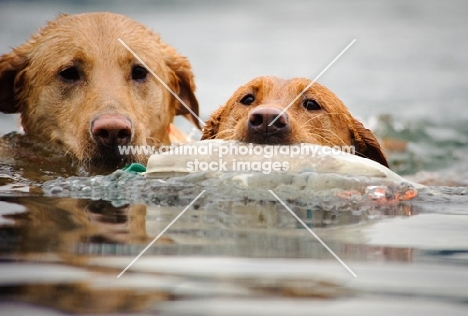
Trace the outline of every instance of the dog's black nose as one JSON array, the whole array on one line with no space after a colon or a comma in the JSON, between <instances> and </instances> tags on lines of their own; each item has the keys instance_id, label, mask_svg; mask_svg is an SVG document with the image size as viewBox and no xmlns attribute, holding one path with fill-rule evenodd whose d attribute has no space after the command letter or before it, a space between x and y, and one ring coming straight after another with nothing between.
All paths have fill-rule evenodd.
<instances>
[{"instance_id":1,"label":"dog's black nose","mask_svg":"<svg viewBox=\"0 0 468 316\"><path fill-rule=\"evenodd\" d=\"M289 121L287 113L281 113L281 110L276 108L270 107L257 107L249 113L248 125L248 129L249 133L263 134L266 137L273 134L283 132L289 130Z\"/></svg>"},{"instance_id":2,"label":"dog's black nose","mask_svg":"<svg viewBox=\"0 0 468 316\"><path fill-rule=\"evenodd\" d=\"M111 147L121 145L126 145L130 143L132 136L132 124L130 120L124 116L119 114L117 115L103 114L92 121L91 126L91 132L94 138L99 145L106 147Z\"/></svg>"}]
</instances>

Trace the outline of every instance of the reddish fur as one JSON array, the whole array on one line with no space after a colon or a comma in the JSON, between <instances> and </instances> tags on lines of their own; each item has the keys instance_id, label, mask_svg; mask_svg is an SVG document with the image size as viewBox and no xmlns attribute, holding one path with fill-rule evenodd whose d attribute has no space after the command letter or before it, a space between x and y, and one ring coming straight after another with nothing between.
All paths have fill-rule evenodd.
<instances>
[{"instance_id":1,"label":"reddish fur","mask_svg":"<svg viewBox=\"0 0 468 316\"><path fill-rule=\"evenodd\" d=\"M388 167L388 164L378 142L370 130L366 129L360 122L353 118L344 104L333 92L318 83L314 83L287 111L291 130L287 138L281 140L281 144L309 143L330 146L349 146L354 145L358 155L372 159ZM308 79L298 78L286 80L275 77L258 77L238 89L227 102L211 115L204 130L202 139L218 139L247 141L249 137L248 133L247 122L249 115L253 108L260 106L275 107L282 110L312 81ZM321 105L321 110L307 111L302 105L302 101L308 98L316 101ZM247 94L254 94L256 101L251 105L247 106L238 102Z\"/></svg>"}]
</instances>

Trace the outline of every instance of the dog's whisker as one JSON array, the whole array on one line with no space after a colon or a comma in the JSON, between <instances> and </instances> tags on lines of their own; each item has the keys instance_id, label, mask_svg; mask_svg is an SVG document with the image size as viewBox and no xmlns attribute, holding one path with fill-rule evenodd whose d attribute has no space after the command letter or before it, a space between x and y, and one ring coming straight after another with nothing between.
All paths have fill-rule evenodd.
<instances>
[{"instance_id":1,"label":"dog's whisker","mask_svg":"<svg viewBox=\"0 0 468 316\"><path fill-rule=\"evenodd\" d=\"M317 128L315 131L327 133L334 135L339 141L340 142L333 141L328 137L326 137L319 134L321 133L316 133L317 136L322 137L323 137L323 139L327 141L327 145L332 146L333 146L338 144L343 145L347 143L339 136L333 131L329 129Z\"/></svg>"},{"instance_id":2,"label":"dog's whisker","mask_svg":"<svg viewBox=\"0 0 468 316\"><path fill-rule=\"evenodd\" d=\"M307 101L315 99L315 103L307 102L307 111L299 110L296 106L288 108L285 116L280 104L289 104L290 100L297 100L297 92L301 91L300 87L310 86L310 80L298 78L287 80L275 77L258 77L238 89L224 106L217 110L210 119L211 133L217 133L209 137L228 140L232 139L247 142L256 142L264 144L289 144L297 142L306 142L329 146L352 146L354 137L359 140L358 146L364 147L362 156L370 155L372 159L386 166L389 166L374 135L358 121L351 116L346 107L334 94L325 87L316 82L310 89L302 92ZM280 124L272 124L273 120ZM331 108L333 112L326 112Z\"/></svg>"}]
</instances>

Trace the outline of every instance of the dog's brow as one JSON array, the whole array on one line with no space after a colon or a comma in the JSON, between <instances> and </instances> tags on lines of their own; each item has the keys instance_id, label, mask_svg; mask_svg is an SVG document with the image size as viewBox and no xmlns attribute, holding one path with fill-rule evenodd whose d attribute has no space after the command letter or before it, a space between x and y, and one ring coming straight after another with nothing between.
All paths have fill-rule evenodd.
<instances>
[{"instance_id":1,"label":"dog's brow","mask_svg":"<svg viewBox=\"0 0 468 316\"><path fill-rule=\"evenodd\" d=\"M282 116L293 103L311 86L337 61L356 41L356 39L353 39L338 55L307 85L306 88L303 89L301 93L294 98L287 107L276 116L269 125L270 126L271 126L275 123L278 118Z\"/></svg>"},{"instance_id":2,"label":"dog's brow","mask_svg":"<svg viewBox=\"0 0 468 316\"><path fill-rule=\"evenodd\" d=\"M205 126L205 122L199 118L199 116L195 113L193 111L190 107L185 104L185 103L167 84L149 67L147 65L128 45L120 38L118 38L118 40L136 59L142 63L142 64L159 82L177 99L203 126Z\"/></svg>"}]
</instances>

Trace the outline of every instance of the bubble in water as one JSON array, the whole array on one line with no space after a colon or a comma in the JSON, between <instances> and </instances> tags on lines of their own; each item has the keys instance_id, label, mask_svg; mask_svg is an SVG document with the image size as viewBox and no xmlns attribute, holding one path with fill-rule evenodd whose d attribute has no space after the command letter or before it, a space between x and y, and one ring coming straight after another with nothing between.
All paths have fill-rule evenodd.
<instances>
[{"instance_id":1,"label":"bubble in water","mask_svg":"<svg viewBox=\"0 0 468 316\"><path fill-rule=\"evenodd\" d=\"M51 193L49 194L59 194L63 192L63 188L61 187L55 186L51 188L50 188L49 192Z\"/></svg>"},{"instance_id":2,"label":"bubble in water","mask_svg":"<svg viewBox=\"0 0 468 316\"><path fill-rule=\"evenodd\" d=\"M90 186L85 186L81 188L81 192L86 193L91 192L91 190L92 190Z\"/></svg>"}]
</instances>

